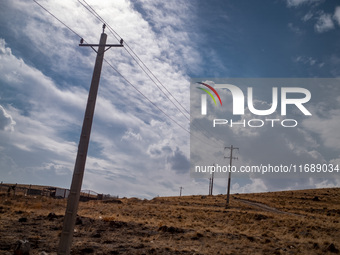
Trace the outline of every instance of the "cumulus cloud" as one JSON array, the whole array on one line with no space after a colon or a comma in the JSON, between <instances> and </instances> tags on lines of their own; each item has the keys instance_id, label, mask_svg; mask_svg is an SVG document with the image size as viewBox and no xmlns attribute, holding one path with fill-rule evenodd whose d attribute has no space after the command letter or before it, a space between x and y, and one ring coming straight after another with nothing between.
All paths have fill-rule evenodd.
<instances>
[{"instance_id":1,"label":"cumulus cloud","mask_svg":"<svg viewBox=\"0 0 340 255\"><path fill-rule=\"evenodd\" d=\"M329 14L324 13L320 15L314 27L317 33L322 33L326 32L335 28L334 23L330 14Z\"/></svg>"},{"instance_id":2,"label":"cumulus cloud","mask_svg":"<svg viewBox=\"0 0 340 255\"><path fill-rule=\"evenodd\" d=\"M16 124L11 115L8 114L3 107L3 106L0 105L0 130L9 131L13 131L14 129L15 124Z\"/></svg>"},{"instance_id":3,"label":"cumulus cloud","mask_svg":"<svg viewBox=\"0 0 340 255\"><path fill-rule=\"evenodd\" d=\"M299 57L294 58L294 62L301 63L308 65L313 66L318 62L315 58L311 57L301 56L297 56Z\"/></svg>"},{"instance_id":4,"label":"cumulus cloud","mask_svg":"<svg viewBox=\"0 0 340 255\"><path fill-rule=\"evenodd\" d=\"M235 181L231 188L233 192L234 193L247 193L260 192L264 192L269 191L264 181L260 179L250 179L251 182L244 185L240 185L240 181Z\"/></svg>"},{"instance_id":5,"label":"cumulus cloud","mask_svg":"<svg viewBox=\"0 0 340 255\"><path fill-rule=\"evenodd\" d=\"M171 147L168 143L168 141L164 140L159 143L152 144L148 146L147 152L150 156L151 157L156 158L161 157L165 155L167 156L171 154L172 154L173 151Z\"/></svg>"},{"instance_id":6,"label":"cumulus cloud","mask_svg":"<svg viewBox=\"0 0 340 255\"><path fill-rule=\"evenodd\" d=\"M333 17L340 27L340 6L337 6L335 10L334 16Z\"/></svg>"},{"instance_id":7,"label":"cumulus cloud","mask_svg":"<svg viewBox=\"0 0 340 255\"><path fill-rule=\"evenodd\" d=\"M340 110L336 109L335 109L327 111L323 116L315 116L312 118L304 120L303 124L305 128L319 135L322 139L323 145L330 148L339 150L340 148L340 136L339 132L337 132L339 126Z\"/></svg>"},{"instance_id":8,"label":"cumulus cloud","mask_svg":"<svg viewBox=\"0 0 340 255\"><path fill-rule=\"evenodd\" d=\"M41 184L68 186L73 168L95 55L90 48L78 47L79 38L45 12L33 2L4 0L5 8L0 8L0 17L4 30L3 35L9 43L6 48L5 40L0 40L0 74L2 107L0 133L1 146L0 153L1 176L9 180L11 175L25 182L33 180ZM169 195L178 194L178 187L183 186L191 194L200 194L205 180L192 180L187 174L189 167L189 135L165 116L148 102L104 62L84 179L84 187L100 192L130 196L152 197L156 195ZM188 109L189 105L188 94L189 80L187 73L194 73L202 67L202 58L206 57L221 70L218 54L210 49L199 48L197 42L203 38L199 33L193 11L196 6L190 2L176 1L157 2L149 1L91 1L90 4L122 37L177 99ZM297 132L287 135L294 138L292 143L282 135L277 138L266 129L259 133L227 130L228 139L222 142L241 147L240 163L255 163L246 159L251 154L260 161L266 156L261 149L273 142L281 145L267 154L279 162L276 152L303 158L318 158L313 141L309 134ZM105 58L145 95L172 117L188 128L188 122L149 79L123 49L111 49L105 53ZM90 43L97 43L102 25L76 1L43 1L43 5L82 36ZM243 190L268 190L268 184L257 182ZM265 137L263 147L257 149L249 148L249 140L260 142ZM201 136L207 146L221 145L211 137ZM290 5L297 6L313 2L312 1L290 1ZM116 43L116 39L108 32L108 43ZM2 130L11 130L9 122L16 128L10 135ZM306 62L312 65L314 58ZM222 183L220 191L225 192ZM291 29L297 28L292 24Z\"/></svg>"},{"instance_id":9,"label":"cumulus cloud","mask_svg":"<svg viewBox=\"0 0 340 255\"><path fill-rule=\"evenodd\" d=\"M324 0L287 0L287 6L290 7L297 7L303 5L319 4L319 3L323 1Z\"/></svg>"},{"instance_id":10,"label":"cumulus cloud","mask_svg":"<svg viewBox=\"0 0 340 255\"><path fill-rule=\"evenodd\" d=\"M311 12L309 12L303 16L302 21L306 22L310 20L313 16L313 13Z\"/></svg>"},{"instance_id":11,"label":"cumulus cloud","mask_svg":"<svg viewBox=\"0 0 340 255\"><path fill-rule=\"evenodd\" d=\"M1 38L0 43L0 80L2 85L1 98L9 107L1 107L1 131L15 125L15 134L11 137L0 131L3 149L1 158L11 158L5 162L8 166L0 169L2 177L9 180L10 172L5 169L15 169L7 162L15 162L17 174L24 182L37 181L41 184L57 185L67 187L73 170L77 147L95 56L91 49L78 48L79 39L32 2L19 1L15 4L10 1L5 1L7 13L1 10L1 21L7 22L6 15L13 13L22 13L11 20L16 26L7 26L12 36L18 36L17 40L29 42L13 51ZM171 189L172 185L162 186L161 183L182 183L189 182L189 175L185 178L180 174L188 170L188 134L166 117L104 63L96 107L84 180L84 186L100 192L148 197L177 193L177 188ZM179 6L166 4L161 8L168 9L177 14L175 21L169 16L168 23L163 20L161 31L157 32L157 20L166 15L166 11L154 17L148 15L155 11L159 12L152 3L145 4L145 8L153 11L142 15L136 11L131 3L124 1L90 3L111 25L127 28L122 31L117 30L144 62L182 104L188 109L188 98L185 92L189 85L183 67L192 65L182 55L194 56L198 54L192 44L186 43L189 39L186 31L181 31L182 23L191 18L180 9L185 7L184 3ZM168 114L188 128L187 121L148 78L122 49L111 49L105 53L105 59L112 64L144 94ZM91 43L96 43L102 26L78 3L54 2L47 1L42 4ZM158 180L157 190L149 191L153 178ZM196 183L192 183L191 188L192 192L200 190ZM116 43L112 35L108 33L108 43ZM28 51L37 57L32 62ZM117 180L125 185L112 185ZM63 50L56 46L56 42L63 45ZM175 37L181 38L180 48L177 41ZM107 185L101 185L101 180L106 180Z\"/></svg>"},{"instance_id":12,"label":"cumulus cloud","mask_svg":"<svg viewBox=\"0 0 340 255\"><path fill-rule=\"evenodd\" d=\"M184 173L188 173L189 171L190 164L189 160L179 148L177 147L172 156L169 156L167 160L171 167L175 172L183 174Z\"/></svg>"},{"instance_id":13,"label":"cumulus cloud","mask_svg":"<svg viewBox=\"0 0 340 255\"><path fill-rule=\"evenodd\" d=\"M138 141L142 140L142 136L138 133L132 131L134 130L128 129L130 130L127 130L124 134L121 139L123 142L123 140L132 141Z\"/></svg>"},{"instance_id":14,"label":"cumulus cloud","mask_svg":"<svg viewBox=\"0 0 340 255\"><path fill-rule=\"evenodd\" d=\"M302 34L303 32L300 28L296 26L292 23L288 23L288 28L293 32L297 34Z\"/></svg>"}]
</instances>

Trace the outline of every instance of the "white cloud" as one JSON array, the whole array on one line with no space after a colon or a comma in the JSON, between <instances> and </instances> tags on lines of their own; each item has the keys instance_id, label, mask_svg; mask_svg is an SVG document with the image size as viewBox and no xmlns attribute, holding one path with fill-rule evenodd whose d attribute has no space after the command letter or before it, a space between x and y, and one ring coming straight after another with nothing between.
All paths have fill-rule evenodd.
<instances>
[{"instance_id":1,"label":"white cloud","mask_svg":"<svg viewBox=\"0 0 340 255\"><path fill-rule=\"evenodd\" d=\"M340 27L340 6L337 6L335 10L334 16L333 17L337 22Z\"/></svg>"},{"instance_id":2,"label":"white cloud","mask_svg":"<svg viewBox=\"0 0 340 255\"><path fill-rule=\"evenodd\" d=\"M0 132L3 148L0 159L5 166L1 168L1 175L8 180L29 182L33 180L42 184L68 186L73 168L77 147L95 56L90 48L78 48L78 39L60 24L33 3L18 0L17 4L7 1L7 14L18 13L22 15L14 15L12 33L27 41L28 49L17 47L14 55L4 40L0 40L0 79L5 88L2 92L5 96L3 105L10 105L2 115L7 122L6 128L11 119L16 122L15 128L10 137ZM187 176L176 174L185 170L189 152L189 135L157 110L104 63L94 119L84 181L84 186L100 192L132 196L148 196L177 194L177 188L171 188L173 183L179 183L183 186L191 186L192 192L199 192L200 187ZM124 27L123 31L116 29L140 57L178 100L188 109L188 78L184 73L183 66L190 66L191 60L182 57L182 52L191 57L198 54L192 44L188 44L189 37L185 31L181 31L181 23L190 18L179 6L166 4L173 12L181 14L182 18L169 16L169 23L163 21L161 33L155 33L153 26L157 23L149 16L147 21L127 1L103 1L99 4L89 2L110 24L117 28ZM113 65L148 97L167 113L188 128L188 122L148 79L124 51L116 48L106 52L105 58ZM77 3L47 1L42 4L81 35L90 43L96 43L102 26ZM152 147L156 148L161 144L163 153L155 160L150 154ZM33 66L26 53L29 49L35 57ZM154 177L159 181L156 189L150 191L150 186L154 185ZM108 43L116 43L112 35L108 32ZM101 180L108 178L107 185L101 185ZM111 185L119 181L123 186ZM151 3L146 8L154 8ZM166 188L160 183L168 183Z\"/></svg>"},{"instance_id":3,"label":"white cloud","mask_svg":"<svg viewBox=\"0 0 340 255\"><path fill-rule=\"evenodd\" d=\"M8 114L3 107L3 106L0 105L0 130L9 131L13 131L14 129L15 124L16 124L11 115Z\"/></svg>"},{"instance_id":4,"label":"white cloud","mask_svg":"<svg viewBox=\"0 0 340 255\"><path fill-rule=\"evenodd\" d=\"M127 130L124 134L121 139L122 141L125 140L130 141L128 140L133 141L138 141L142 140L142 135L141 137L140 133L134 133L133 130L129 129L130 130Z\"/></svg>"},{"instance_id":5,"label":"white cloud","mask_svg":"<svg viewBox=\"0 0 340 255\"><path fill-rule=\"evenodd\" d=\"M195 29L194 19L192 18L192 14L196 7L192 2L172 1L156 2L144 0L141 6L146 13L145 18L149 23L150 27L157 32L157 42L168 46L169 51L163 51L162 54L165 58L161 58L168 63L169 59L179 65L179 68L194 71L200 70L200 61L202 57L200 50L195 48L194 40L198 40L199 36ZM212 61L213 61L217 59L215 55ZM187 30L188 26L192 29Z\"/></svg>"},{"instance_id":6,"label":"white cloud","mask_svg":"<svg viewBox=\"0 0 340 255\"><path fill-rule=\"evenodd\" d=\"M269 191L264 181L260 179L250 179L251 183L247 183L246 185L240 185L237 181L231 186L232 193L247 193L260 192L264 192Z\"/></svg>"},{"instance_id":7,"label":"white cloud","mask_svg":"<svg viewBox=\"0 0 340 255\"><path fill-rule=\"evenodd\" d=\"M302 34L303 32L300 28L296 26L292 23L288 23L288 28L293 32L297 34Z\"/></svg>"},{"instance_id":8,"label":"white cloud","mask_svg":"<svg viewBox=\"0 0 340 255\"><path fill-rule=\"evenodd\" d=\"M299 56L295 58L294 61L294 62L298 63L302 63L308 65L313 66L318 62L315 58L311 57L301 56Z\"/></svg>"},{"instance_id":9,"label":"white cloud","mask_svg":"<svg viewBox=\"0 0 340 255\"><path fill-rule=\"evenodd\" d=\"M312 67L314 66L315 67L322 68L325 64L325 62L323 62L312 57L303 56L299 56L293 59L293 61L297 63L301 63L305 65L308 65Z\"/></svg>"},{"instance_id":10,"label":"white cloud","mask_svg":"<svg viewBox=\"0 0 340 255\"><path fill-rule=\"evenodd\" d=\"M185 154L177 147L176 150L173 151L173 155L169 156L167 159L168 164L170 165L170 169L173 169L175 172L180 174L189 173L190 164L189 160Z\"/></svg>"},{"instance_id":11,"label":"white cloud","mask_svg":"<svg viewBox=\"0 0 340 255\"><path fill-rule=\"evenodd\" d=\"M310 178L309 181L309 185L310 187L321 188L330 188L339 187L340 183L340 179L336 174L333 179L324 179L326 180L320 179L316 179Z\"/></svg>"},{"instance_id":12,"label":"white cloud","mask_svg":"<svg viewBox=\"0 0 340 255\"><path fill-rule=\"evenodd\" d=\"M297 7L302 5L306 5L317 4L323 1L324 0L287 0L287 6L290 7Z\"/></svg>"},{"instance_id":13,"label":"white cloud","mask_svg":"<svg viewBox=\"0 0 340 255\"><path fill-rule=\"evenodd\" d=\"M314 27L316 31L316 32L321 33L326 32L330 30L334 29L334 23L330 14L322 13L319 17L317 21L317 22Z\"/></svg>"},{"instance_id":14,"label":"white cloud","mask_svg":"<svg viewBox=\"0 0 340 255\"><path fill-rule=\"evenodd\" d=\"M1 148L0 153L0 169L2 178L16 182L34 182L41 184L68 186L73 168L84 110L96 54L89 48L78 48L79 38L73 34L32 2L5 0L6 11L0 9L0 19L11 35L3 35L11 44L5 46L5 40L0 40L0 70L2 115L8 123L16 123L12 133L0 131ZM194 180L184 173L188 167L189 149L189 135L156 109L110 68L104 62L83 186L99 192L130 196L151 197L157 195L177 195L179 186L184 186L184 194L199 194L206 191L207 180ZM202 53L195 43L200 36L194 28L193 9L195 5L189 2L177 1L157 2L145 1L140 4L123 0L111 1L99 1L90 0L90 4L120 35L182 104L189 109L188 93L189 79L186 73L200 70L202 57L205 53L213 65L221 65L218 54L212 50ZM188 129L188 122L160 92L123 49L112 48L105 53L105 59L115 67L149 98ZM43 5L82 36L90 43L97 43L102 25L76 1L64 1L42 1ZM295 139L291 144L282 136L275 138L269 129L257 135L245 134L237 145L241 146L240 163L248 162L246 157L255 152L247 146L250 139L260 140L266 135L263 147L271 143L267 137L271 137L282 146L266 154L271 155L283 152L289 155L291 149L295 149L295 157L318 158L313 141L309 134L297 132L289 135ZM256 182L243 188L249 192L268 190L268 184ZM259 148L255 153L261 161L265 156ZM229 130L230 139L226 143L235 142L235 134ZM116 39L107 31L109 43L116 43ZM224 192L226 187L221 185L219 191ZM205 142L215 143L202 136Z\"/></svg>"},{"instance_id":15,"label":"white cloud","mask_svg":"<svg viewBox=\"0 0 340 255\"><path fill-rule=\"evenodd\" d=\"M313 13L311 12L309 12L303 16L302 21L306 22L310 20L313 16Z\"/></svg>"},{"instance_id":16,"label":"white cloud","mask_svg":"<svg viewBox=\"0 0 340 255\"><path fill-rule=\"evenodd\" d=\"M311 131L319 135L322 139L323 145L333 149L340 149L340 135L338 131L339 126L340 110L336 109L332 109L334 110L329 110L325 112L323 116L313 116L313 118L307 119L303 122L303 125L306 129Z\"/></svg>"},{"instance_id":17,"label":"white cloud","mask_svg":"<svg viewBox=\"0 0 340 255\"><path fill-rule=\"evenodd\" d=\"M11 49L6 47L6 43L4 39L1 38L0 41L0 53L3 55L10 55L12 54Z\"/></svg>"}]
</instances>

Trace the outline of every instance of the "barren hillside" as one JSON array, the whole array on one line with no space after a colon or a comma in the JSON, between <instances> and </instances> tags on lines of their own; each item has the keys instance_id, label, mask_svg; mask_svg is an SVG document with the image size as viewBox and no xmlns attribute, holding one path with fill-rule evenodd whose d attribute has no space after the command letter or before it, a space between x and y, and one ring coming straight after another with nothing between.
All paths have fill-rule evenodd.
<instances>
[{"instance_id":1,"label":"barren hillside","mask_svg":"<svg viewBox=\"0 0 340 255\"><path fill-rule=\"evenodd\" d=\"M335 254L340 252L340 188L325 189L232 195L229 209L225 209L225 196L203 196L161 197L150 200L142 200L135 198L106 201L92 201L80 203L80 208L74 235L72 254ZM61 230L66 201L61 199L18 195L9 197L4 192L0 198L0 254L12 254L17 240L29 240L32 254L39 254L42 250L50 254L55 254Z\"/></svg>"}]
</instances>

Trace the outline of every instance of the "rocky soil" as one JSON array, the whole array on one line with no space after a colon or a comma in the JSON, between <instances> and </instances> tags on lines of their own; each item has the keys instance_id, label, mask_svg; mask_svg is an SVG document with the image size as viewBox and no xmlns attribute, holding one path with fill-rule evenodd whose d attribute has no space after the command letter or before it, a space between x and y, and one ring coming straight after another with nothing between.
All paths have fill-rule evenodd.
<instances>
[{"instance_id":1,"label":"rocky soil","mask_svg":"<svg viewBox=\"0 0 340 255\"><path fill-rule=\"evenodd\" d=\"M149 200L142 200L135 198L106 201L92 201L80 203L71 254L236 254L340 254L340 188L325 189L233 195L229 207L225 209L225 195L213 196L160 197ZM4 192L0 197L0 254L14 254L18 240L28 240L30 247L30 254L39 254L44 251L48 254L56 254L66 204L66 200L21 195L9 196Z\"/></svg>"}]
</instances>

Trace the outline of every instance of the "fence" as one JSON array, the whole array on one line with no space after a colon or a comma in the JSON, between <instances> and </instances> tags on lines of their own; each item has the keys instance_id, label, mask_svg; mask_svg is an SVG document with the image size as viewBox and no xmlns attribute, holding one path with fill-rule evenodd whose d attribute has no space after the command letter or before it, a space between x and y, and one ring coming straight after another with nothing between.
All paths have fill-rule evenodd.
<instances>
[{"instance_id":1,"label":"fence","mask_svg":"<svg viewBox=\"0 0 340 255\"><path fill-rule=\"evenodd\" d=\"M5 184L1 182L0 187L0 193L6 192L8 196L13 195L19 195L19 194L27 196L27 195L36 196L43 196L52 197L58 199L63 199L68 197L70 190L62 188L46 186L33 185L13 184ZM86 202L90 200L105 200L114 198L118 198L118 196L112 196L108 194L99 194L91 190L82 190L80 196L80 201Z\"/></svg>"}]
</instances>

